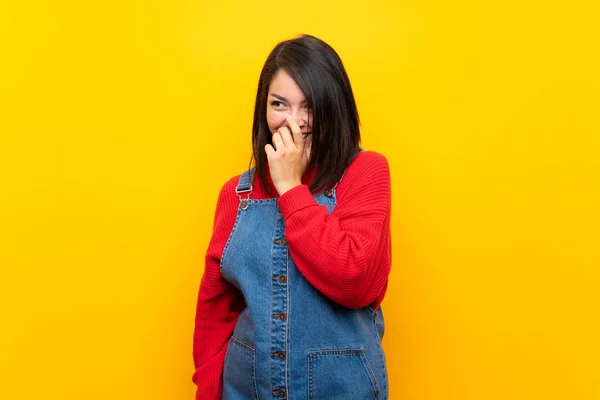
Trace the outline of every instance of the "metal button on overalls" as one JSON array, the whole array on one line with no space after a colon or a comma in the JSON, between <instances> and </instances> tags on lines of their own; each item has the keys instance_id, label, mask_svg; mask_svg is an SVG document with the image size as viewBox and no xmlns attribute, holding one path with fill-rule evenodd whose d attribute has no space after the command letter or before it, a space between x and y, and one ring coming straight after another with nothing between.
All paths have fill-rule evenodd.
<instances>
[{"instance_id":1,"label":"metal button on overalls","mask_svg":"<svg viewBox=\"0 0 600 400\"><path fill-rule=\"evenodd\" d=\"M274 319L275 318L277 318L281 321L285 321L287 317L286 314L287 313L282 312L281 313L275 314L273 314Z\"/></svg>"},{"instance_id":2,"label":"metal button on overalls","mask_svg":"<svg viewBox=\"0 0 600 400\"><path fill-rule=\"evenodd\" d=\"M274 240L274 242L282 246L286 246L288 243L287 239L284 237L282 237L282 238Z\"/></svg>"}]
</instances>

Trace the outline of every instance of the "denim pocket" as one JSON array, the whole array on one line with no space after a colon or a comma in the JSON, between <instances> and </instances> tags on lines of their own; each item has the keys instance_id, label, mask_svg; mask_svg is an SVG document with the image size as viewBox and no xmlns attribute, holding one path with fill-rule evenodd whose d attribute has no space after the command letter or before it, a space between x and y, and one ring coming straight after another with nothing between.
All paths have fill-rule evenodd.
<instances>
[{"instance_id":1,"label":"denim pocket","mask_svg":"<svg viewBox=\"0 0 600 400\"><path fill-rule=\"evenodd\" d=\"M375 379L373 371L362 349L358 348L345 349L311 351L308 354L308 376L309 400L371 400L379 398L379 389Z\"/></svg>"},{"instance_id":2,"label":"denim pocket","mask_svg":"<svg viewBox=\"0 0 600 400\"><path fill-rule=\"evenodd\" d=\"M236 338L232 336L229 342L224 362L223 373L223 392L222 396L223 400L253 399L254 400L258 399L257 392L255 374L255 350L250 346L240 341Z\"/></svg>"}]
</instances>

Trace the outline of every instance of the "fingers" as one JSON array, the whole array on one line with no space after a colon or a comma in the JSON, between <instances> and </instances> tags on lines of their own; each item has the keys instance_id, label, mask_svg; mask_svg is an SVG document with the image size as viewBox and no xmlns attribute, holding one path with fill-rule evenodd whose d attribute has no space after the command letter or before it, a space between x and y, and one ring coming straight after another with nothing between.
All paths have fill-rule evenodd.
<instances>
[{"instance_id":1,"label":"fingers","mask_svg":"<svg viewBox=\"0 0 600 400\"><path fill-rule=\"evenodd\" d=\"M294 119L287 115L286 116L286 120L289 126L282 126L272 136L273 147L275 151L285 148L303 150L305 146L301 129Z\"/></svg>"},{"instance_id":2,"label":"fingers","mask_svg":"<svg viewBox=\"0 0 600 400\"><path fill-rule=\"evenodd\" d=\"M275 149L270 144L266 144L264 150L265 148L265 153L267 154L267 158L270 159L274 156L275 152Z\"/></svg>"},{"instance_id":3,"label":"fingers","mask_svg":"<svg viewBox=\"0 0 600 400\"><path fill-rule=\"evenodd\" d=\"M292 149L296 147L293 140L289 127L285 126L286 127L280 127L277 132L281 138L285 147Z\"/></svg>"},{"instance_id":4,"label":"fingers","mask_svg":"<svg viewBox=\"0 0 600 400\"><path fill-rule=\"evenodd\" d=\"M278 150L283 148L285 145L281 134L279 129L275 134L272 135L272 140L274 149Z\"/></svg>"},{"instance_id":5,"label":"fingers","mask_svg":"<svg viewBox=\"0 0 600 400\"><path fill-rule=\"evenodd\" d=\"M301 129L294 119L290 116L286 114L286 120L292 133L293 138L293 142L295 143L298 148L303 148L304 144L302 133Z\"/></svg>"}]
</instances>

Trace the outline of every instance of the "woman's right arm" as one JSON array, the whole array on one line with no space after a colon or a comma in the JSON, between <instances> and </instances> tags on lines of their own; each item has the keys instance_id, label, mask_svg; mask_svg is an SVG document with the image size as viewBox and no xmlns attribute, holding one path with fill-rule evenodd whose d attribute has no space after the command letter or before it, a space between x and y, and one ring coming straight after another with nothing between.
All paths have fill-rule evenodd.
<instances>
[{"instance_id":1,"label":"woman's right arm","mask_svg":"<svg viewBox=\"0 0 600 400\"><path fill-rule=\"evenodd\" d=\"M205 259L205 267L200 286L197 304L193 342L193 355L195 370L192 379L197 386L196 400L220 400L222 387L222 371L228 342L233 332L239 314L244 306L244 301L240 292L222 277L220 270L220 261L224 248L235 222L238 203L235 193L237 178L233 178L223 186L219 195L213 226L213 232Z\"/></svg>"}]
</instances>

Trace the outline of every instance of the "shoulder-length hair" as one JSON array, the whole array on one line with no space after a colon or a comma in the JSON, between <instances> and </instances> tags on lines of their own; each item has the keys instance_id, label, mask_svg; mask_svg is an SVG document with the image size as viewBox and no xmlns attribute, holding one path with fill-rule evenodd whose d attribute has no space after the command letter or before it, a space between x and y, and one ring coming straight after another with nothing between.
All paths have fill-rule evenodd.
<instances>
[{"instance_id":1,"label":"shoulder-length hair","mask_svg":"<svg viewBox=\"0 0 600 400\"><path fill-rule=\"evenodd\" d=\"M272 144L272 136L266 120L266 112L268 92L272 80L279 70L285 70L292 78L304 94L309 112L312 116L312 135L311 156L307 167L309 171L317 166L317 172L309 187L312 193L333 188L342 177L345 170L359 151L360 136L358 111L349 79L340 58L333 48L323 41L311 35L301 35L295 38L278 43L270 53L262 69L259 79L254 112L252 135L253 153L250 165L254 164L256 171L267 193L271 194L267 178L267 158L264 148L266 144Z\"/></svg>"}]
</instances>

